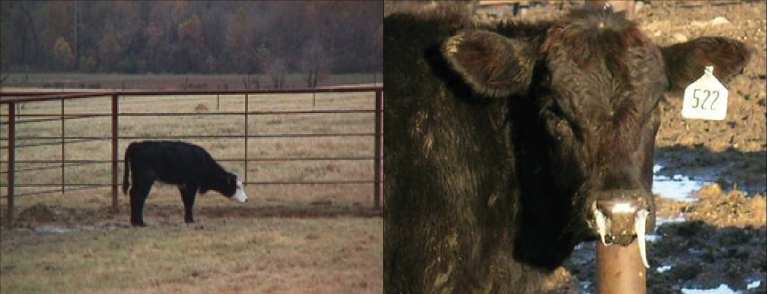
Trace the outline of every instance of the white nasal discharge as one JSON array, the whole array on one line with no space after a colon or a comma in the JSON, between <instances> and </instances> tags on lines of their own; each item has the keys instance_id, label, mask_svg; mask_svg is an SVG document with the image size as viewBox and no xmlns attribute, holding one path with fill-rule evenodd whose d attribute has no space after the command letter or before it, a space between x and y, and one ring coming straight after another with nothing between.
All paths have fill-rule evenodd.
<instances>
[{"instance_id":1,"label":"white nasal discharge","mask_svg":"<svg viewBox=\"0 0 767 294\"><path fill-rule=\"evenodd\" d=\"M647 210L642 210L637 213L635 220L635 229L637 236L637 241L639 249L640 256L646 268L649 268L649 264L647 260L645 238L646 240L645 231L645 224L646 218L649 214Z\"/></svg>"},{"instance_id":2,"label":"white nasal discharge","mask_svg":"<svg viewBox=\"0 0 767 294\"><path fill-rule=\"evenodd\" d=\"M607 235L607 230L609 225L608 223L609 221L605 215L601 211L597 209L596 202L592 206L592 211L594 215L596 226L597 233L599 234L601 241L604 246L608 245L604 237Z\"/></svg>"}]
</instances>

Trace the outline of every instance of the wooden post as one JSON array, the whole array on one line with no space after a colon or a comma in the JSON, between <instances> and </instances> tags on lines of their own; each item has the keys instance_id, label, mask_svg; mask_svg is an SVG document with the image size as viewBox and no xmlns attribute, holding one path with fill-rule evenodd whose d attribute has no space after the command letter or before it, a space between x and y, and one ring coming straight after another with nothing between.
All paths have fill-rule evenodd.
<instances>
[{"instance_id":1,"label":"wooden post","mask_svg":"<svg viewBox=\"0 0 767 294\"><path fill-rule=\"evenodd\" d=\"M646 294L646 269L640 257L637 240L625 247L618 245L614 245L604 246L601 242L597 241L597 282L597 293L602 294Z\"/></svg>"}]
</instances>

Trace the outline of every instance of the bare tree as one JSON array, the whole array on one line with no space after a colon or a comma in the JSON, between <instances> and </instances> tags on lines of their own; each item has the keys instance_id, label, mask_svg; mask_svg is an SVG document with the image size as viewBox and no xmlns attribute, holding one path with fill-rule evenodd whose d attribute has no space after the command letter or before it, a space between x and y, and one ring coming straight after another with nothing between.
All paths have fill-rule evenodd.
<instances>
[{"instance_id":1,"label":"bare tree","mask_svg":"<svg viewBox=\"0 0 767 294\"><path fill-rule=\"evenodd\" d=\"M226 47L230 55L232 66L238 71L242 73L248 72L252 65L252 57L251 53L253 49L252 42L252 29L248 24L249 12L245 7L240 7L230 18L228 24L226 34Z\"/></svg>"},{"instance_id":2,"label":"bare tree","mask_svg":"<svg viewBox=\"0 0 767 294\"><path fill-rule=\"evenodd\" d=\"M32 34L32 38L34 46L34 50L31 56L41 56L41 51L39 47L38 39L37 35L37 31L35 27L34 19L28 9L24 5L24 3L20 3L21 10L26 17L28 22L28 26L27 26L30 30ZM22 47L22 51L24 55L24 59L27 66L32 62L28 59L29 55L26 49L26 31L24 34L24 39L22 39L23 43ZM39 64L39 60L35 59L32 63Z\"/></svg>"},{"instance_id":3,"label":"bare tree","mask_svg":"<svg viewBox=\"0 0 767 294\"><path fill-rule=\"evenodd\" d=\"M55 44L54 43L53 54L55 59L58 67L63 70L71 70L71 68L75 62L73 52L68 42L63 37L59 37Z\"/></svg>"},{"instance_id":4,"label":"bare tree","mask_svg":"<svg viewBox=\"0 0 767 294\"><path fill-rule=\"evenodd\" d=\"M284 59L272 53L272 50L263 45L262 45L256 50L255 57L262 70L262 73L266 74L271 80L274 88L280 89L284 87L288 71L286 63Z\"/></svg>"},{"instance_id":5,"label":"bare tree","mask_svg":"<svg viewBox=\"0 0 767 294\"><path fill-rule=\"evenodd\" d=\"M286 64L283 58L279 57L275 57L272 61L267 68L267 72L271 79L275 88L283 88L285 84L286 78L288 71Z\"/></svg>"},{"instance_id":6,"label":"bare tree","mask_svg":"<svg viewBox=\"0 0 767 294\"><path fill-rule=\"evenodd\" d=\"M330 75L330 69L331 61L322 44L318 40L314 39L308 42L304 48L301 65L304 76L304 81L307 83L307 87L317 87L318 83L328 79Z\"/></svg>"}]
</instances>

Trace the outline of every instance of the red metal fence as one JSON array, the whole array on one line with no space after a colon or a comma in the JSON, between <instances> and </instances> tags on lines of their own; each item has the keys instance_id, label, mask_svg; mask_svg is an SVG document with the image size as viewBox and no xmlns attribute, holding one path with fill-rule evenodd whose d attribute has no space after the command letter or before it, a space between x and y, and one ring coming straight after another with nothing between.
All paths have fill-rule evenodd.
<instances>
[{"instance_id":1,"label":"red metal fence","mask_svg":"<svg viewBox=\"0 0 767 294\"><path fill-rule=\"evenodd\" d=\"M8 127L7 136L0 137L0 149L7 149L7 160L0 161L7 168L1 172L7 176L6 193L8 208L7 218L11 222L13 215L15 192L15 188L23 186L58 187L61 192L86 188L111 187L113 209L118 210L118 196L119 154L119 140L153 139L232 138L243 139L245 148L244 157L226 160L242 162L245 166L244 183L258 185L281 184L329 184L334 185L370 183L374 185L373 202L375 208L381 208L383 189L383 169L382 164L383 154L383 86L372 87L340 87L300 89L256 90L182 90L160 91L112 91L90 92L0 92L0 105L7 105L7 114L0 114L4 121L1 125ZM301 181L248 181L248 163L262 161L306 161L309 160L374 160L374 178L370 180ZM334 137L369 137L374 137L374 156L316 157L312 158L302 157L248 158L248 144L251 139L259 138ZM272 115L341 114L352 114L355 113L374 113L375 125L371 132L338 133L264 134L260 135L252 134L248 131L248 119L253 116ZM243 135L204 134L175 136L164 135L120 136L120 117L167 116L199 116L202 115L219 115L241 117L245 120ZM157 97L199 95L244 95L244 109L240 111L221 111L205 113L193 112L158 113L120 112L121 97L157 95ZM249 95L274 94L357 93L375 93L373 109L280 110L276 111L251 110L249 106ZM61 164L61 181L57 184L20 185L15 182L16 173L22 171L16 168L16 163L35 164ZM64 180L64 168L92 163L111 163L111 183L69 185ZM64 145L76 142L98 141L111 140L111 160L65 160L64 155ZM15 158L19 139L30 140L39 139L59 142L34 144L27 146L41 146L47 144L61 144L61 158L57 160L40 159L19 161ZM65 120L96 118L110 118L111 133L100 136L66 136L64 125ZM111 111L100 113L65 113L65 101L76 99L105 99L111 99ZM16 127L21 123L32 123L61 120L61 136L33 134L18 136ZM61 101L61 113L17 113L19 106L44 101ZM54 192L59 190L47 190L40 193ZM32 116L36 119L23 119Z\"/></svg>"}]
</instances>

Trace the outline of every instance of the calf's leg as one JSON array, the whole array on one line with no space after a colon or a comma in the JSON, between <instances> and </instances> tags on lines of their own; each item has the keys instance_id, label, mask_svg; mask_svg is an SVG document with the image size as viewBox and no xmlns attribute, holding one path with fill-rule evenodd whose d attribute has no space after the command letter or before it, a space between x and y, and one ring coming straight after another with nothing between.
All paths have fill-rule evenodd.
<instances>
[{"instance_id":1,"label":"calf's leg","mask_svg":"<svg viewBox=\"0 0 767 294\"><path fill-rule=\"evenodd\" d=\"M194 223L193 214L193 208L198 188L195 186L186 184L188 185L179 186L179 190L181 194L184 205L185 211L185 223Z\"/></svg>"},{"instance_id":2,"label":"calf's leg","mask_svg":"<svg viewBox=\"0 0 767 294\"><path fill-rule=\"evenodd\" d=\"M131 224L134 226L146 226L143 220L143 208L147 197L151 188L151 183L148 184L138 183L134 181L134 185L130 188L131 219Z\"/></svg>"}]
</instances>

